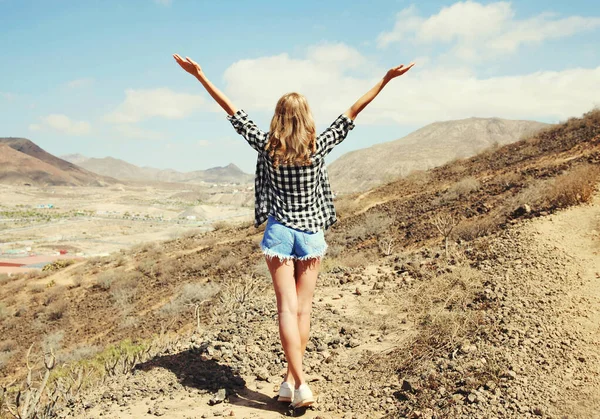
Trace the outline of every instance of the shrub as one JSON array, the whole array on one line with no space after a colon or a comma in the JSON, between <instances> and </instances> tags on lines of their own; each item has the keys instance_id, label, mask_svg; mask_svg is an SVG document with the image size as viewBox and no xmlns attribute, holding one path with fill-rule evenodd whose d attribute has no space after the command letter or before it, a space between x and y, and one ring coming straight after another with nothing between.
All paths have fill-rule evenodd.
<instances>
[{"instance_id":1,"label":"shrub","mask_svg":"<svg viewBox=\"0 0 600 419\"><path fill-rule=\"evenodd\" d=\"M482 278L480 272L467 266L458 266L451 271L440 275L428 274L427 279L411 291L406 311L410 313L415 322L415 333L387 357L387 361L393 363L392 367L403 375L419 375L420 369L427 365L433 356L442 353L450 353L468 336L474 331L480 321L478 312L473 311L470 307L479 294L482 288Z\"/></svg>"},{"instance_id":2,"label":"shrub","mask_svg":"<svg viewBox=\"0 0 600 419\"><path fill-rule=\"evenodd\" d=\"M384 233L389 232L390 228L394 222L392 219L384 214L372 212L366 215L364 221L360 224L356 224L349 230L348 234L349 238L353 239L364 240L369 237L373 236L378 237Z\"/></svg>"},{"instance_id":3,"label":"shrub","mask_svg":"<svg viewBox=\"0 0 600 419\"><path fill-rule=\"evenodd\" d=\"M37 284L29 284L28 288L31 293L33 294L37 294L45 292L46 288L47 287L43 284L35 283Z\"/></svg>"},{"instance_id":4,"label":"shrub","mask_svg":"<svg viewBox=\"0 0 600 419\"><path fill-rule=\"evenodd\" d=\"M126 288L121 287L111 290L111 296L114 302L120 310L124 313L128 313L131 311L136 295L136 290L133 288Z\"/></svg>"},{"instance_id":5,"label":"shrub","mask_svg":"<svg viewBox=\"0 0 600 419\"><path fill-rule=\"evenodd\" d=\"M428 172L423 170L416 170L412 171L407 175L405 179L409 182L417 186L422 186L428 183L430 179L430 176Z\"/></svg>"},{"instance_id":6,"label":"shrub","mask_svg":"<svg viewBox=\"0 0 600 419\"><path fill-rule=\"evenodd\" d=\"M57 301L48 306L46 313L48 321L57 321L61 319L67 309L66 303L62 301Z\"/></svg>"},{"instance_id":7,"label":"shrub","mask_svg":"<svg viewBox=\"0 0 600 419\"><path fill-rule=\"evenodd\" d=\"M231 224L226 221L218 221L212 224L214 231L225 230L227 230L231 228Z\"/></svg>"},{"instance_id":8,"label":"shrub","mask_svg":"<svg viewBox=\"0 0 600 419\"><path fill-rule=\"evenodd\" d=\"M497 216L486 215L473 219L465 220L459 223L454 229L455 236L465 240L472 240L479 237L485 236L493 232L497 227L501 221Z\"/></svg>"},{"instance_id":9,"label":"shrub","mask_svg":"<svg viewBox=\"0 0 600 419\"><path fill-rule=\"evenodd\" d=\"M206 283L187 283L182 286L178 294L162 307L159 310L159 314L165 317L170 317L178 314L183 311L186 307L190 307L201 304L206 301L210 300L218 291L218 286L212 282L208 282Z\"/></svg>"},{"instance_id":10,"label":"shrub","mask_svg":"<svg viewBox=\"0 0 600 419\"><path fill-rule=\"evenodd\" d=\"M48 306L53 302L57 300L64 292L65 288L63 287L52 287L54 288L48 290L44 295L44 299L43 299L42 303L44 306Z\"/></svg>"},{"instance_id":11,"label":"shrub","mask_svg":"<svg viewBox=\"0 0 600 419\"><path fill-rule=\"evenodd\" d=\"M75 261L70 259L60 259L46 265L42 268L42 271L54 272L62 269L71 265L75 263Z\"/></svg>"},{"instance_id":12,"label":"shrub","mask_svg":"<svg viewBox=\"0 0 600 419\"><path fill-rule=\"evenodd\" d=\"M574 205L589 202L595 190L596 185L600 177L600 169L596 166L590 164L586 164L574 168L556 178L549 189L547 198L551 206L559 208L563 208Z\"/></svg>"},{"instance_id":13,"label":"shrub","mask_svg":"<svg viewBox=\"0 0 600 419\"><path fill-rule=\"evenodd\" d=\"M61 347L62 342L64 338L64 332L61 330L48 334L43 337L42 343L42 347L45 353L51 350L56 353Z\"/></svg>"},{"instance_id":14,"label":"shrub","mask_svg":"<svg viewBox=\"0 0 600 419\"><path fill-rule=\"evenodd\" d=\"M517 185L521 179L521 177L518 173L512 172L508 172L494 177L494 183L502 186L505 188L509 188L513 187Z\"/></svg>"},{"instance_id":15,"label":"shrub","mask_svg":"<svg viewBox=\"0 0 600 419\"><path fill-rule=\"evenodd\" d=\"M0 286L2 286L10 282L11 278L8 274L4 273L0 273Z\"/></svg>"},{"instance_id":16,"label":"shrub","mask_svg":"<svg viewBox=\"0 0 600 419\"><path fill-rule=\"evenodd\" d=\"M112 271L105 271L107 272L103 272L97 277L95 285L99 288L105 291L109 290L116 279L116 274Z\"/></svg>"},{"instance_id":17,"label":"shrub","mask_svg":"<svg viewBox=\"0 0 600 419\"><path fill-rule=\"evenodd\" d=\"M361 267L366 265L369 263L369 259L364 251L359 253L351 255L347 254L340 258L335 259L339 262L339 266L343 266L353 268Z\"/></svg>"},{"instance_id":18,"label":"shrub","mask_svg":"<svg viewBox=\"0 0 600 419\"><path fill-rule=\"evenodd\" d=\"M537 209L551 209L562 208L587 202L590 200L595 190L597 182L600 180L600 169L590 164L584 164L573 168L567 171L553 179L547 180L538 180L533 182L525 189L518 194L511 200L507 209L510 213L522 205L527 204Z\"/></svg>"},{"instance_id":19,"label":"shrub","mask_svg":"<svg viewBox=\"0 0 600 419\"><path fill-rule=\"evenodd\" d=\"M9 310L4 303L0 302L0 320L3 320L11 315Z\"/></svg>"},{"instance_id":20,"label":"shrub","mask_svg":"<svg viewBox=\"0 0 600 419\"><path fill-rule=\"evenodd\" d=\"M223 269L224 270L229 270L238 264L239 260L238 258L232 255L229 255L219 260L218 265L218 267Z\"/></svg>"},{"instance_id":21,"label":"shrub","mask_svg":"<svg viewBox=\"0 0 600 419\"><path fill-rule=\"evenodd\" d=\"M67 353L62 353L61 357L61 361L66 362L77 362L81 360L91 358L97 354L102 350L99 346L93 345L84 345L76 348Z\"/></svg>"},{"instance_id":22,"label":"shrub","mask_svg":"<svg viewBox=\"0 0 600 419\"><path fill-rule=\"evenodd\" d=\"M333 244L329 245L326 252L327 256L335 258L340 256L346 250L346 246L341 245L337 244Z\"/></svg>"},{"instance_id":23,"label":"shrub","mask_svg":"<svg viewBox=\"0 0 600 419\"><path fill-rule=\"evenodd\" d=\"M9 351L5 352L0 352L0 371L3 371L7 369L9 365L11 360L14 356L17 353L14 351Z\"/></svg>"},{"instance_id":24,"label":"shrub","mask_svg":"<svg viewBox=\"0 0 600 419\"><path fill-rule=\"evenodd\" d=\"M457 182L449 188L448 192L451 194L455 194L459 196L464 196L479 189L481 185L479 181L473 177L466 177L461 180Z\"/></svg>"}]
</instances>

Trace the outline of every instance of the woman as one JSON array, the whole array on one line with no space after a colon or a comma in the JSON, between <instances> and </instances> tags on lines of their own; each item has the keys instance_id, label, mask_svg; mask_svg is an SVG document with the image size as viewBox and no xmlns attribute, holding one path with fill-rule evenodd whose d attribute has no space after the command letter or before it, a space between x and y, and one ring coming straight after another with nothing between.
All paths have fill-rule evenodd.
<instances>
[{"instance_id":1,"label":"woman","mask_svg":"<svg viewBox=\"0 0 600 419\"><path fill-rule=\"evenodd\" d=\"M390 69L378 83L332 123L330 127L317 137L314 122L306 99L298 93L288 93L279 99L271 123L269 132L261 131L243 110L237 110L226 96L209 81L198 64L191 59L174 54L174 58L183 69L197 78L207 91L225 111L234 128L258 153L255 182L255 227L267 221L267 225L260 246L271 274L277 300L280 337L288 365L287 374L280 388L278 400L292 403L293 408L308 406L314 403L314 397L304 378L302 362L309 336L312 301L320 264L327 248L323 232L337 220L324 158L353 128L356 117L378 94L389 81L407 72L415 64L403 65Z\"/></svg>"}]
</instances>

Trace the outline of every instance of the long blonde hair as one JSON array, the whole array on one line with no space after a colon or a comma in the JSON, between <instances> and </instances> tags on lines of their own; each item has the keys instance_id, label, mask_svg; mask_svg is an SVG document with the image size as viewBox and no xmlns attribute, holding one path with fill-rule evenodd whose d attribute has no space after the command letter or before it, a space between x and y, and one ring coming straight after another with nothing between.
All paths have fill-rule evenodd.
<instances>
[{"instance_id":1,"label":"long blonde hair","mask_svg":"<svg viewBox=\"0 0 600 419\"><path fill-rule=\"evenodd\" d=\"M275 168L284 165L306 166L311 164L311 155L316 152L316 130L314 121L306 99L303 95L294 92L283 95L277 103L274 115L271 122L269 138L265 148L269 153Z\"/></svg>"}]
</instances>

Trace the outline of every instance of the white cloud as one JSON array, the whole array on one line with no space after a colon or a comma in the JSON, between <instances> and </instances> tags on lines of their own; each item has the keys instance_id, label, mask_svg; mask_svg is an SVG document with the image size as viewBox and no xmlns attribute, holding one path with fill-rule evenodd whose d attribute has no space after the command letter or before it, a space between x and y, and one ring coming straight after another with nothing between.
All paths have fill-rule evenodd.
<instances>
[{"instance_id":1,"label":"white cloud","mask_svg":"<svg viewBox=\"0 0 600 419\"><path fill-rule=\"evenodd\" d=\"M478 77L468 67L451 69L440 67L423 70L417 61L415 68L405 75L391 82L358 118L358 124L397 123L415 125L441 120L467 118L473 116L493 116L507 118L557 120L579 115L591 109L597 101L597 85L600 78L600 67L593 69L574 68L561 71L545 71L522 75L495 77ZM332 68L329 62L325 62L310 49L307 58L293 58L286 54L239 61L231 65L225 72L226 88L236 105L250 112L258 110L272 112L279 97L287 91L298 91L306 96L318 122L325 123L347 109L385 74L385 69L369 72L374 78L359 77L352 75L341 66ZM354 60L364 66L367 61L353 50Z\"/></svg>"},{"instance_id":2,"label":"white cloud","mask_svg":"<svg viewBox=\"0 0 600 419\"><path fill-rule=\"evenodd\" d=\"M0 92L0 97L1 97L7 100L7 101L11 101L15 99L16 97L16 95L12 93L6 92Z\"/></svg>"},{"instance_id":3,"label":"white cloud","mask_svg":"<svg viewBox=\"0 0 600 419\"><path fill-rule=\"evenodd\" d=\"M74 136L84 135L91 132L91 125L85 121L76 121L71 119L65 115L61 114L52 114L41 118L41 123L33 124L28 125L31 131L43 131L48 129Z\"/></svg>"},{"instance_id":4,"label":"white cloud","mask_svg":"<svg viewBox=\"0 0 600 419\"><path fill-rule=\"evenodd\" d=\"M225 70L224 77L228 92L238 107L246 108L251 106L253 110L272 111L278 99L287 92L296 91L306 96L315 115L329 114L334 111L340 113L347 108L341 110L335 107L341 102L350 105L349 101L357 99L357 94L367 85L360 81L344 76L347 70L371 68L373 66L358 51L344 44L329 44L309 47L305 59L292 58L286 53L277 55L237 61ZM384 73L381 69L370 70L370 74Z\"/></svg>"},{"instance_id":5,"label":"white cloud","mask_svg":"<svg viewBox=\"0 0 600 419\"><path fill-rule=\"evenodd\" d=\"M561 18L553 14L545 13L526 19L516 19L512 4L507 2L499 2L483 4L467 0L442 8L439 13L426 18L419 15L414 5L397 14L395 26L391 31L380 33L377 42L380 49L396 42L413 42L419 44L429 44L440 43L453 45L452 51L453 55L464 60L473 61L513 53L522 45L542 42L546 40L567 37L583 31L600 28L600 17L590 17L572 16Z\"/></svg>"},{"instance_id":6,"label":"white cloud","mask_svg":"<svg viewBox=\"0 0 600 419\"><path fill-rule=\"evenodd\" d=\"M141 128L135 125L127 124L119 124L114 127L120 136L130 139L143 140L159 140L165 137L163 133L158 132Z\"/></svg>"},{"instance_id":7,"label":"white cloud","mask_svg":"<svg viewBox=\"0 0 600 419\"><path fill-rule=\"evenodd\" d=\"M532 119L558 121L573 116L578 116L592 109L596 100L596 87L600 78L600 67L593 69L574 68L561 71L541 71L523 75L482 78L466 72L447 72L442 69L416 72L390 84L381 95L365 110L365 115L371 123L386 117L401 124L423 124L439 120L459 119L474 116L519 119Z\"/></svg>"},{"instance_id":8,"label":"white cloud","mask_svg":"<svg viewBox=\"0 0 600 419\"><path fill-rule=\"evenodd\" d=\"M67 87L72 88L80 88L87 87L93 84L95 80L92 78L82 78L78 79L72 80L66 83Z\"/></svg>"},{"instance_id":9,"label":"white cloud","mask_svg":"<svg viewBox=\"0 0 600 419\"><path fill-rule=\"evenodd\" d=\"M106 121L114 123L135 123L149 118L156 117L171 119L181 119L204 107L206 103L202 96L175 92L167 88L159 88L155 89L127 89L125 92L125 100L111 113L105 116Z\"/></svg>"}]
</instances>

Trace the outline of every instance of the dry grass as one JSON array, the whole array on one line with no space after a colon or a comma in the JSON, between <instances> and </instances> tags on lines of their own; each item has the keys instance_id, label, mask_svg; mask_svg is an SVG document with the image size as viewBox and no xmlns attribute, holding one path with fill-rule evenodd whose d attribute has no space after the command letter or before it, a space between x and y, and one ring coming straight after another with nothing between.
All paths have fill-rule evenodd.
<instances>
[{"instance_id":1,"label":"dry grass","mask_svg":"<svg viewBox=\"0 0 600 419\"><path fill-rule=\"evenodd\" d=\"M388 233L394 224L394 220L385 214L374 212L367 213L363 222L355 225L348 231L347 238L353 240L364 240L370 237L379 237L384 234Z\"/></svg>"},{"instance_id":2,"label":"dry grass","mask_svg":"<svg viewBox=\"0 0 600 419\"><path fill-rule=\"evenodd\" d=\"M47 307L46 312L46 317L48 321L53 322L57 321L63 318L64 315L67 310L67 304L63 301L55 301Z\"/></svg>"},{"instance_id":3,"label":"dry grass","mask_svg":"<svg viewBox=\"0 0 600 419\"><path fill-rule=\"evenodd\" d=\"M485 236L496 230L502 219L497 216L487 214L482 216L462 221L454 228L453 234L460 239L469 241L479 237Z\"/></svg>"},{"instance_id":4,"label":"dry grass","mask_svg":"<svg viewBox=\"0 0 600 419\"><path fill-rule=\"evenodd\" d=\"M341 266L345 267L354 268L362 267L367 265L371 262L371 258L368 255L366 251L355 254L349 255L351 254L346 254L340 257L336 258L337 263Z\"/></svg>"},{"instance_id":5,"label":"dry grass","mask_svg":"<svg viewBox=\"0 0 600 419\"><path fill-rule=\"evenodd\" d=\"M239 261L240 260L236 257L232 255L228 255L218 261L218 267L226 271L238 265Z\"/></svg>"},{"instance_id":6,"label":"dry grass","mask_svg":"<svg viewBox=\"0 0 600 419\"><path fill-rule=\"evenodd\" d=\"M462 179L454 184L449 188L448 193L452 195L456 195L460 197L464 196L479 189L481 185L479 181L473 177L468 176Z\"/></svg>"},{"instance_id":7,"label":"dry grass","mask_svg":"<svg viewBox=\"0 0 600 419\"><path fill-rule=\"evenodd\" d=\"M419 187L425 185L430 181L430 177L428 172L423 170L414 170L409 173L405 178L405 180Z\"/></svg>"},{"instance_id":8,"label":"dry grass","mask_svg":"<svg viewBox=\"0 0 600 419\"><path fill-rule=\"evenodd\" d=\"M573 205L589 202L595 190L597 184L600 179L600 170L596 165L586 164L574 168L563 174L555 178L549 190L546 198L551 206L559 208L564 208Z\"/></svg>"},{"instance_id":9,"label":"dry grass","mask_svg":"<svg viewBox=\"0 0 600 419\"><path fill-rule=\"evenodd\" d=\"M467 266L457 266L450 271L440 275L432 272L420 272L425 277L418 285L398 299L404 301L405 312L409 314L415 328L414 333L406 340L400 343L392 353L385 356L384 363L392 362L393 370L407 376L419 376L422 368L427 368L434 356L443 356L449 354L463 342L465 338L471 335L479 323L479 313L469 308L482 288L482 280L481 275L478 271ZM393 311L398 315L405 316L399 311Z\"/></svg>"},{"instance_id":10,"label":"dry grass","mask_svg":"<svg viewBox=\"0 0 600 419\"><path fill-rule=\"evenodd\" d=\"M10 311L6 305L4 304L6 303L0 303L0 320L3 320L10 316Z\"/></svg>"},{"instance_id":11,"label":"dry grass","mask_svg":"<svg viewBox=\"0 0 600 419\"><path fill-rule=\"evenodd\" d=\"M534 211L558 209L589 202L600 180L600 169L596 166L589 164L583 164L572 168L552 179L532 181L528 187L523 190L512 199L506 207L507 211L511 212L521 206L526 204L532 207Z\"/></svg>"},{"instance_id":12,"label":"dry grass","mask_svg":"<svg viewBox=\"0 0 600 419\"><path fill-rule=\"evenodd\" d=\"M3 273L0 273L0 286L2 286L10 282L11 281L11 277L7 274Z\"/></svg>"},{"instance_id":13,"label":"dry grass","mask_svg":"<svg viewBox=\"0 0 600 419\"><path fill-rule=\"evenodd\" d=\"M200 305L209 300L219 291L219 287L214 282L196 283L187 283L182 286L176 296L160 308L158 312L160 316L167 318L175 316L187 309L192 310L195 306Z\"/></svg>"},{"instance_id":14,"label":"dry grass","mask_svg":"<svg viewBox=\"0 0 600 419\"><path fill-rule=\"evenodd\" d=\"M256 304L260 300L259 296L263 297L267 295L267 291L270 290L270 283L265 281L263 277L251 274L252 275L245 275L239 278L226 280L223 285L219 295L219 299L225 312L232 311L236 311L239 307L251 303Z\"/></svg>"},{"instance_id":15,"label":"dry grass","mask_svg":"<svg viewBox=\"0 0 600 419\"><path fill-rule=\"evenodd\" d=\"M214 231L227 230L231 229L233 227L232 226L229 222L225 221L216 221L212 226Z\"/></svg>"},{"instance_id":16,"label":"dry grass","mask_svg":"<svg viewBox=\"0 0 600 419\"><path fill-rule=\"evenodd\" d=\"M116 279L116 275L114 271L105 271L100 274L97 278L95 284L95 286L103 290L108 291L111 287L113 283Z\"/></svg>"}]
</instances>

